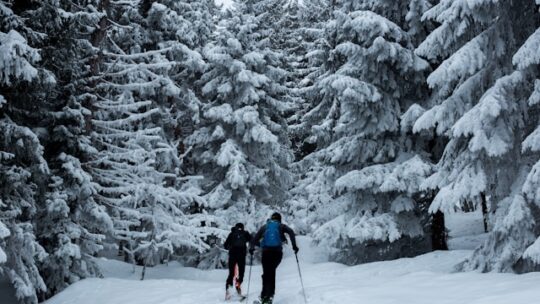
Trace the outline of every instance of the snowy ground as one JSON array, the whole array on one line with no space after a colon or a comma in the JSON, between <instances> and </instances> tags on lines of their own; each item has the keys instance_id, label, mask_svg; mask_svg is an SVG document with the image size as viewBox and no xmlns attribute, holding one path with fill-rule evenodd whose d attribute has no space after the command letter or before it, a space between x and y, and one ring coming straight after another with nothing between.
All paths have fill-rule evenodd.
<instances>
[{"instance_id":1,"label":"snowy ground","mask_svg":"<svg viewBox=\"0 0 540 304\"><path fill-rule=\"evenodd\" d=\"M523 304L537 303L540 298L540 272L523 275L503 274L453 273L453 266L463 260L471 251L459 250L445 252L436 252L410 259L402 259L393 261L372 263L352 267L326 262L319 263L323 257L316 249L307 250L307 239L301 238L301 262L309 303L313 304L354 303L379 304ZM50 304L117 304L121 303L138 304L208 304L223 303L224 283L227 273L222 270L203 271L190 268L184 268L176 264L156 267L148 271L147 281L139 281L140 268L134 275L130 266L117 261L103 260L106 279L87 279L73 285L45 303ZM277 293L275 300L276 304L303 304L299 279L294 258L289 255L283 262L278 271ZM254 266L253 271L250 298L254 299L261 289L261 266Z\"/></svg>"}]
</instances>

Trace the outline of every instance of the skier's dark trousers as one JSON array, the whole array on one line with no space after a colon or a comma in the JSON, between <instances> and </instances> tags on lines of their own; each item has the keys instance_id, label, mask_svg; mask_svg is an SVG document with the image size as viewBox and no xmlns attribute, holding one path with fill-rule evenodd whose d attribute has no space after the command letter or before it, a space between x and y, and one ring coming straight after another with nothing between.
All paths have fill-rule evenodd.
<instances>
[{"instance_id":1,"label":"skier's dark trousers","mask_svg":"<svg viewBox=\"0 0 540 304\"><path fill-rule=\"evenodd\" d=\"M284 224L281 223L281 215L278 213L274 213L264 226L262 226L253 238L250 245L250 254L253 254L255 246L259 244L262 249L262 260L263 274L262 276L263 286L261 294L261 299L263 303L267 303L271 301L275 293L276 270L280 263L283 255L282 248L282 244L286 241L285 234L289 235L295 255L299 250L296 243L295 234L293 230Z\"/></svg>"},{"instance_id":2,"label":"skier's dark trousers","mask_svg":"<svg viewBox=\"0 0 540 304\"><path fill-rule=\"evenodd\" d=\"M229 250L229 259L228 263L229 269L229 274L226 281L226 289L232 286L235 273L235 266L238 265L238 272L237 285L236 287L239 291L240 285L243 281L244 274L245 270L247 249L246 243L249 243L251 240L251 236L249 232L244 230L244 225L241 223L237 223L233 228L232 226L231 232L228 236L224 244L225 249Z\"/></svg>"}]
</instances>

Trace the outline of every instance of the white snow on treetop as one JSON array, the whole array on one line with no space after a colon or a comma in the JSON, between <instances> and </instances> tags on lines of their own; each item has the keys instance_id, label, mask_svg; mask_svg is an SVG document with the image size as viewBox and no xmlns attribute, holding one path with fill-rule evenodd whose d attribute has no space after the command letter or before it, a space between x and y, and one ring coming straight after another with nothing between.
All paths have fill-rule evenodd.
<instances>
[{"instance_id":1,"label":"white snow on treetop","mask_svg":"<svg viewBox=\"0 0 540 304\"><path fill-rule=\"evenodd\" d=\"M425 178L431 174L432 166L423 160L419 156L415 156L403 162L398 161L385 164L369 166L363 169L351 171L338 179L335 184L337 192L366 190L371 188L378 192L390 192L394 191L401 192L413 192L420 187Z\"/></svg>"},{"instance_id":2,"label":"white snow on treetop","mask_svg":"<svg viewBox=\"0 0 540 304\"><path fill-rule=\"evenodd\" d=\"M28 46L25 38L21 36L16 30L11 30L7 33L0 32L0 83L7 85L11 85L11 77L26 81L31 81L37 76L38 72L36 68L32 64L40 60L41 58L37 50Z\"/></svg>"},{"instance_id":3,"label":"white snow on treetop","mask_svg":"<svg viewBox=\"0 0 540 304\"><path fill-rule=\"evenodd\" d=\"M426 110L421 106L415 103L408 108L406 112L401 115L401 121L400 123L401 127L401 131L404 132L412 131L415 123L418 119Z\"/></svg>"},{"instance_id":4,"label":"white snow on treetop","mask_svg":"<svg viewBox=\"0 0 540 304\"><path fill-rule=\"evenodd\" d=\"M537 238L535 242L527 248L523 254L524 258L532 260L535 264L540 264L540 238Z\"/></svg>"},{"instance_id":5,"label":"white snow on treetop","mask_svg":"<svg viewBox=\"0 0 540 304\"><path fill-rule=\"evenodd\" d=\"M485 190L486 184L486 177L484 171L471 166L467 166L465 169L451 173L456 175L453 179L453 181L440 189L430 206L429 210L432 214L438 211L448 212L452 212L468 199L472 199L477 197ZM422 187L423 188L434 188L432 182L436 179L437 173L426 180Z\"/></svg>"},{"instance_id":6,"label":"white snow on treetop","mask_svg":"<svg viewBox=\"0 0 540 304\"><path fill-rule=\"evenodd\" d=\"M536 65L540 63L540 52L537 51L540 49L540 28L533 33L516 53L513 58L512 63L522 70L532 65Z\"/></svg>"},{"instance_id":7,"label":"white snow on treetop","mask_svg":"<svg viewBox=\"0 0 540 304\"><path fill-rule=\"evenodd\" d=\"M507 129L500 119L501 112L510 111L514 105L509 99L509 94L515 86L524 81L522 72L517 71L510 75L500 78L493 87L486 92L478 104L460 118L453 127L453 137L473 135L469 143L469 149L472 151L485 150L489 156L499 156L507 152L511 147L513 139L512 130Z\"/></svg>"},{"instance_id":8,"label":"white snow on treetop","mask_svg":"<svg viewBox=\"0 0 540 304\"><path fill-rule=\"evenodd\" d=\"M387 37L397 41L404 39L404 31L397 25L386 18L385 18L380 15L370 11L355 11L350 14L351 19L350 24L346 24L345 27L351 26L349 27L354 30L357 35L363 38L359 40L371 41L379 37Z\"/></svg>"}]
</instances>

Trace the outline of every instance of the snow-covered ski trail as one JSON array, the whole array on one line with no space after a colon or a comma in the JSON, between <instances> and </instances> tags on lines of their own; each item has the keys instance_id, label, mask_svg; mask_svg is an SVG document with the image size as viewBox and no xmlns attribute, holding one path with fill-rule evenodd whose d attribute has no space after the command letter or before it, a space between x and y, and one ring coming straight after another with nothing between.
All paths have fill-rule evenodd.
<instances>
[{"instance_id":1,"label":"snow-covered ski trail","mask_svg":"<svg viewBox=\"0 0 540 304\"><path fill-rule=\"evenodd\" d=\"M475 272L455 273L454 266L470 255L471 251L463 250L431 253L414 258L372 263L350 267L341 264L328 262L317 263L318 258L308 248L305 239L301 239L301 249L299 256L309 304L332 304L355 303L384 304L425 304L440 303L443 298L445 304L525 304L536 303L540 296L538 285L540 281L540 273L531 273L523 275L492 273L484 274ZM87 279L74 284L45 303L50 304L116 304L120 303L139 304L216 304L239 303L251 304L258 298L261 288L261 265L254 265L248 302L228 302L223 299L223 293L227 270L212 270L206 271L190 268L185 268L172 262L169 266L163 265L149 269L145 281L139 281L139 272L131 274L132 266L116 261L101 260L106 279ZM294 255L290 252L286 252L286 256L278 269L276 292L273 304L300 304L304 302Z\"/></svg>"}]
</instances>

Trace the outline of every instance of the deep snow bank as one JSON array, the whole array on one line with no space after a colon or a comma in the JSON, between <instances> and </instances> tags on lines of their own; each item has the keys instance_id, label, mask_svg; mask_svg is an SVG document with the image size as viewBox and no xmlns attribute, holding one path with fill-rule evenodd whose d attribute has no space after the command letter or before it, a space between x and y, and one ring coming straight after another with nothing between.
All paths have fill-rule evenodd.
<instances>
[{"instance_id":1,"label":"deep snow bank","mask_svg":"<svg viewBox=\"0 0 540 304\"><path fill-rule=\"evenodd\" d=\"M321 258L321 252L317 250L307 250L306 240L303 238L300 257L308 297L311 304L352 303L381 304L523 304L537 303L540 298L540 273L521 275L505 274L453 273L453 266L467 257L470 251L435 252L417 257L385 262L379 262L350 267L334 263L317 263ZM73 285L63 292L49 300L46 304L155 304L206 304L223 303L224 283L226 274L224 270L203 271L174 264L152 268L148 271L147 280L139 281L140 268L133 275L132 266L116 261L102 260L106 279L87 279ZM289 255L284 260L278 271L276 304L303 304L298 275L294 258ZM254 299L261 289L260 266L256 265L253 269L250 298Z\"/></svg>"}]
</instances>

